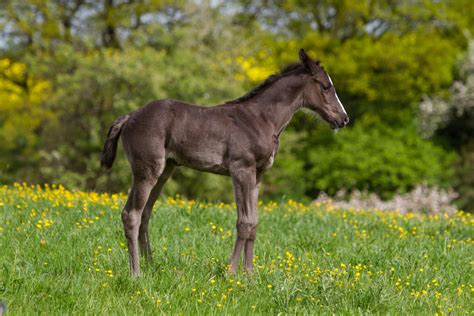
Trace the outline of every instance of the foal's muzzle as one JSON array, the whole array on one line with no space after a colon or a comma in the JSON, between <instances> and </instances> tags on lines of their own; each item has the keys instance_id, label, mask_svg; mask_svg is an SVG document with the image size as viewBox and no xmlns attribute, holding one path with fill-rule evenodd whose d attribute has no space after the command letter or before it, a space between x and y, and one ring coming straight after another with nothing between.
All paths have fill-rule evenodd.
<instances>
[{"instance_id":1,"label":"foal's muzzle","mask_svg":"<svg viewBox=\"0 0 474 316\"><path fill-rule=\"evenodd\" d=\"M349 122L350 120L347 114L343 114L345 115L340 119L334 121L331 125L332 128L334 129L338 128L342 128L346 126Z\"/></svg>"}]
</instances>

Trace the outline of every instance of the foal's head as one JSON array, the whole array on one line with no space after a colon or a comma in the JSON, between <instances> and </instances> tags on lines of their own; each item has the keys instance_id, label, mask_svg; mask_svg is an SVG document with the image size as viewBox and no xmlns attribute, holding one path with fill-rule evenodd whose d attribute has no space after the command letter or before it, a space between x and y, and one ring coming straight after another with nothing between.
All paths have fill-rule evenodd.
<instances>
[{"instance_id":1,"label":"foal's head","mask_svg":"<svg viewBox=\"0 0 474 316\"><path fill-rule=\"evenodd\" d=\"M299 55L301 63L310 71L311 79L306 84L303 90L304 106L316 112L325 120L330 124L333 129L337 128L341 128L347 125L349 121L349 118L345 110L336 93L336 91L331 79L324 69L319 65L319 61L312 60L301 48Z\"/></svg>"}]
</instances>

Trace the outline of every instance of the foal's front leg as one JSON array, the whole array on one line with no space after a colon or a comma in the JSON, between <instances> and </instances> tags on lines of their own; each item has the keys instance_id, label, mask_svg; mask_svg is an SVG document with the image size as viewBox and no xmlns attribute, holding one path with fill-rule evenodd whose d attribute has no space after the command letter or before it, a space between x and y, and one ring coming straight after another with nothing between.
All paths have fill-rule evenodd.
<instances>
[{"instance_id":1,"label":"foal's front leg","mask_svg":"<svg viewBox=\"0 0 474 316\"><path fill-rule=\"evenodd\" d=\"M258 220L257 217L256 209L258 197L258 189L256 175L255 171L250 169L240 169L232 171L231 175L233 180L235 198L237 209L237 237L232 255L230 261L230 272L236 273L242 249L245 247L245 270L249 272L252 271L253 263L253 248L256 235L256 229Z\"/></svg>"},{"instance_id":2,"label":"foal's front leg","mask_svg":"<svg viewBox=\"0 0 474 316\"><path fill-rule=\"evenodd\" d=\"M252 197L251 204L253 212L255 215L255 226L250 236L247 240L245 244L244 257L245 270L248 272L252 272L253 270L254 245L256 236L256 227L258 223L257 212L258 197L260 182L257 178L257 182L252 191Z\"/></svg>"}]
</instances>

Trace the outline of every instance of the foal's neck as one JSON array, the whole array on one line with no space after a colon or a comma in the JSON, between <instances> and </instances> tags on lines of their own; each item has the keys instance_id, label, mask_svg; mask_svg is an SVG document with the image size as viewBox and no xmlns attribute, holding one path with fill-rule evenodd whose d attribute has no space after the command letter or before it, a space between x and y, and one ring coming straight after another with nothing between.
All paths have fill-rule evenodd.
<instances>
[{"instance_id":1,"label":"foal's neck","mask_svg":"<svg viewBox=\"0 0 474 316\"><path fill-rule=\"evenodd\" d=\"M275 135L279 136L280 134L288 124L294 113L300 109L303 105L303 101L302 88L304 83L299 76L294 75L281 78L271 86L250 100L249 108L256 114L264 120L270 123L273 127Z\"/></svg>"}]
</instances>

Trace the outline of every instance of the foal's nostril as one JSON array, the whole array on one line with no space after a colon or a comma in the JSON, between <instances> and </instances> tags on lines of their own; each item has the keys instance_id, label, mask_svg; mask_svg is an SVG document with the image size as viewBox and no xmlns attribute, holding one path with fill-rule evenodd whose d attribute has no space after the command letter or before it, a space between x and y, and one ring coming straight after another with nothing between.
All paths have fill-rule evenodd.
<instances>
[{"instance_id":1,"label":"foal's nostril","mask_svg":"<svg viewBox=\"0 0 474 316\"><path fill-rule=\"evenodd\" d=\"M344 119L344 125L347 125L348 124L350 120L348 116L347 115Z\"/></svg>"}]
</instances>

